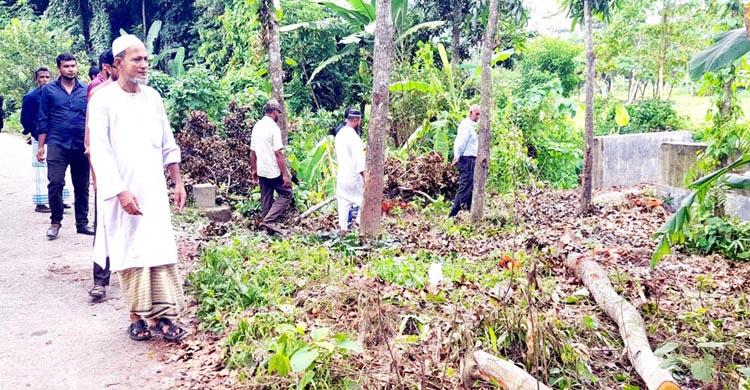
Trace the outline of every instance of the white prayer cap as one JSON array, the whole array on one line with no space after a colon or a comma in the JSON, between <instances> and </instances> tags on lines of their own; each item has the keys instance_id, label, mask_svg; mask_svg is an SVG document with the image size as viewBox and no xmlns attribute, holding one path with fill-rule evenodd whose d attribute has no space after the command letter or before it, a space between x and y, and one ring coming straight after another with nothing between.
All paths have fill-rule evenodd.
<instances>
[{"instance_id":1,"label":"white prayer cap","mask_svg":"<svg viewBox=\"0 0 750 390\"><path fill-rule=\"evenodd\" d=\"M117 56L119 54L123 52L128 48L139 44L143 44L141 40L136 36L131 34L127 34L119 37L114 40L112 44L112 50L113 56Z\"/></svg>"}]
</instances>

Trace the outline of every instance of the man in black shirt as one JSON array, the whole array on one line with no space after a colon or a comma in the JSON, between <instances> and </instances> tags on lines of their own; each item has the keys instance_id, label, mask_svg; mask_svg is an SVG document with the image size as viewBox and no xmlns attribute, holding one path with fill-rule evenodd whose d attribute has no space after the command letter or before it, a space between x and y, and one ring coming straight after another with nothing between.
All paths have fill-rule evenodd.
<instances>
[{"instance_id":1,"label":"man in black shirt","mask_svg":"<svg viewBox=\"0 0 750 390\"><path fill-rule=\"evenodd\" d=\"M57 70L60 77L43 88L41 92L38 131L39 150L37 156L39 162L45 161L45 145L47 145L48 183L49 200L51 212L51 225L46 234L48 239L53 240L57 238L63 217L63 205L62 196L66 170L70 165L75 197L75 214L77 233L93 235L94 231L88 226L88 212L90 169L89 162L84 153L85 118L87 103L86 97L87 87L77 79L78 73L76 57L68 53L62 53L56 58Z\"/></svg>"}]
</instances>

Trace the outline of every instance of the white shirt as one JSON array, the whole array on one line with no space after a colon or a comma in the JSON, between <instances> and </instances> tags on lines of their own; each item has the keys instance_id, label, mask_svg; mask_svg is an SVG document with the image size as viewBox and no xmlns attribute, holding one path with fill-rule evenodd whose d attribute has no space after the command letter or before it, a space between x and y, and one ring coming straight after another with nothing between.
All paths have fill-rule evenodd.
<instances>
[{"instance_id":1,"label":"white shirt","mask_svg":"<svg viewBox=\"0 0 750 390\"><path fill-rule=\"evenodd\" d=\"M175 142L161 97L154 89L142 85L138 94L127 93L115 82L101 88L91 99L88 106L91 160L97 176L97 237L92 260L104 267L106 257L110 257L110 267L112 271L172 264L178 262L177 251L172 228L168 192L164 172L166 165L180 162L180 150ZM121 206L117 195L125 190L134 193L143 216L128 215Z\"/></svg>"},{"instance_id":2,"label":"white shirt","mask_svg":"<svg viewBox=\"0 0 750 390\"><path fill-rule=\"evenodd\" d=\"M475 129L478 124L467 117L459 125L454 145L454 157L459 158L463 156L477 156L478 148L478 137Z\"/></svg>"},{"instance_id":3,"label":"white shirt","mask_svg":"<svg viewBox=\"0 0 750 390\"><path fill-rule=\"evenodd\" d=\"M347 201L358 204L362 204L363 192L363 180L361 174L365 169L365 158L363 142L354 129L348 126L344 126L335 137L335 145L336 157L338 165L336 196Z\"/></svg>"},{"instance_id":4,"label":"white shirt","mask_svg":"<svg viewBox=\"0 0 750 390\"><path fill-rule=\"evenodd\" d=\"M257 122L253 128L251 138L251 150L255 151L257 164L257 172L258 176L268 178L276 178L280 176L281 172L277 163L275 152L283 148L280 129L274 120L268 116L264 116L261 120Z\"/></svg>"}]
</instances>

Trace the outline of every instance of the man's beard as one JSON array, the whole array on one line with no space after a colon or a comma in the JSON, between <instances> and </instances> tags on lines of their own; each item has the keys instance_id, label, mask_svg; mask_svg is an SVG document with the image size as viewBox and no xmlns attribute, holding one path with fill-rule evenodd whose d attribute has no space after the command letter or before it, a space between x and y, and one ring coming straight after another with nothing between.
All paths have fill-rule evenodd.
<instances>
[{"instance_id":1,"label":"man's beard","mask_svg":"<svg viewBox=\"0 0 750 390\"><path fill-rule=\"evenodd\" d=\"M76 76L70 77L63 75L61 75L61 77L64 81L69 82L70 82L76 79Z\"/></svg>"},{"instance_id":2,"label":"man's beard","mask_svg":"<svg viewBox=\"0 0 750 390\"><path fill-rule=\"evenodd\" d=\"M148 83L148 76L144 76L146 77L131 77L130 80L133 83L140 85L147 85Z\"/></svg>"}]
</instances>

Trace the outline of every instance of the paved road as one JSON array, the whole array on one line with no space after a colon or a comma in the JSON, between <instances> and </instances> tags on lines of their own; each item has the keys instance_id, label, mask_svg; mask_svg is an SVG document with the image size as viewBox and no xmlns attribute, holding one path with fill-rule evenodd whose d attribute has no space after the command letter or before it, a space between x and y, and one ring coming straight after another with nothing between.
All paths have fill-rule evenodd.
<instances>
[{"instance_id":1,"label":"paved road","mask_svg":"<svg viewBox=\"0 0 750 390\"><path fill-rule=\"evenodd\" d=\"M128 317L120 290L116 286L110 289L108 300L92 305L87 294L91 284L91 261L92 237L76 234L72 210L66 212L59 239L48 242L45 232L49 224L49 214L34 213L31 201L31 150L19 136L0 133L0 389L160 389L165 387L160 380L176 369L172 365L166 366L157 360L164 347L160 342L137 343L128 338L126 332Z\"/></svg>"}]
</instances>

